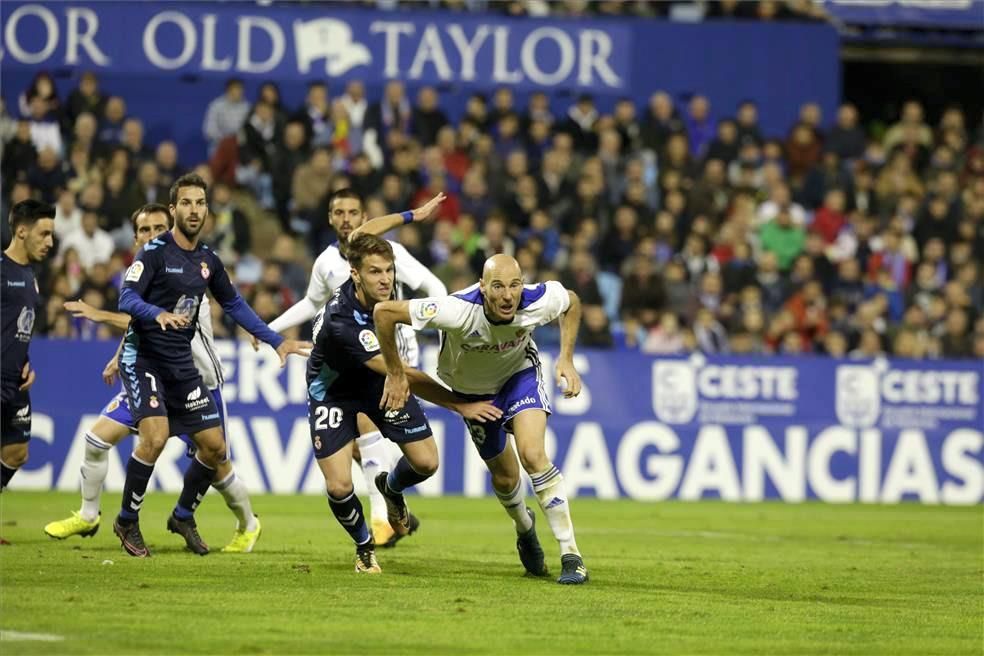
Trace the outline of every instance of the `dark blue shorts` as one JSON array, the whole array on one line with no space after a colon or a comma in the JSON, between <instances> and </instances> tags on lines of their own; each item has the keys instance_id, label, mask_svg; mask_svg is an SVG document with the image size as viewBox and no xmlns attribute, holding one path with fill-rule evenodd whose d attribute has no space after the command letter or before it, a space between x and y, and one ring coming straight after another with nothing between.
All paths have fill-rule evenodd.
<instances>
[{"instance_id":1,"label":"dark blue shorts","mask_svg":"<svg viewBox=\"0 0 984 656\"><path fill-rule=\"evenodd\" d=\"M330 400L318 401L310 397L308 401L309 407L308 417L313 446L316 458L321 459L334 454L358 436L357 415L362 412L373 422L384 437L398 444L422 440L432 435L429 424L416 398L411 395L404 408L397 412L384 411L378 408L376 403L368 403L358 400Z\"/></svg>"},{"instance_id":2,"label":"dark blue shorts","mask_svg":"<svg viewBox=\"0 0 984 656\"><path fill-rule=\"evenodd\" d=\"M488 460L500 455L507 445L507 433L512 431L511 422L516 415L527 410L536 409L551 413L549 401L538 368L530 367L515 374L507 380L497 394L478 395L455 392L456 395L468 401L491 400L496 407L503 411L503 418L494 422L475 422L465 421L471 437L483 460Z\"/></svg>"},{"instance_id":3,"label":"dark blue shorts","mask_svg":"<svg viewBox=\"0 0 984 656\"><path fill-rule=\"evenodd\" d=\"M167 417L169 424L170 435L193 434L222 425L222 418L216 403L197 370L193 368L174 369L164 364L138 356L133 362L126 362L120 357L120 373L127 398L133 426L137 426L142 419L149 417Z\"/></svg>"},{"instance_id":4,"label":"dark blue shorts","mask_svg":"<svg viewBox=\"0 0 984 656\"><path fill-rule=\"evenodd\" d=\"M129 406L129 400L125 391L120 391L102 410L101 415L127 427L132 433L137 434L138 430ZM226 406L221 394L221 388L216 388L210 391L220 414L224 436L227 416ZM189 446L189 453L193 453L196 447L191 437L187 434L176 435ZM226 441L228 450L228 439Z\"/></svg>"},{"instance_id":5,"label":"dark blue shorts","mask_svg":"<svg viewBox=\"0 0 984 656\"><path fill-rule=\"evenodd\" d=\"M27 443L31 437L32 412L29 392L20 390L15 387L11 390L5 390L4 399L0 405L0 445Z\"/></svg>"}]
</instances>

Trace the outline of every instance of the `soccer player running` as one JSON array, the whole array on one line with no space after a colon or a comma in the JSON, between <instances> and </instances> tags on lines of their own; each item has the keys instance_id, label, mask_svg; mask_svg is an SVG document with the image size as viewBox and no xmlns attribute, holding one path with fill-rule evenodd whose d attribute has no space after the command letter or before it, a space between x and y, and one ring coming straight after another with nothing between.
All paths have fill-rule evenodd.
<instances>
[{"instance_id":1,"label":"soccer player running","mask_svg":"<svg viewBox=\"0 0 984 656\"><path fill-rule=\"evenodd\" d=\"M340 286L323 312L315 318L313 334L314 346L307 371L310 430L316 459L325 478L329 504L337 520L352 538L356 549L355 572L380 573L374 540L367 528L361 503L354 492L352 481L353 441L359 433L357 416L364 415L377 426L384 437L398 444L403 454L391 472L380 472L372 484L383 494L392 530L400 536L414 532L417 524L407 509L403 491L429 478L438 468L438 450L427 420L416 399L409 395L399 411L383 412L381 402L386 370L373 325L373 307L391 297L395 283L394 252L388 242L371 233L353 235L345 246L352 277ZM458 412L477 424L498 419L502 412L488 403L459 399L428 376L414 368L405 371L414 390L426 399Z\"/></svg>"},{"instance_id":2,"label":"soccer player running","mask_svg":"<svg viewBox=\"0 0 984 656\"><path fill-rule=\"evenodd\" d=\"M353 232L363 226L367 219L362 198L353 189L341 189L333 194L329 203L329 219L339 241L327 247L315 261L306 295L269 324L272 331L281 332L310 320L327 304L336 289L349 279L351 267L339 246L347 241ZM402 537L389 526L384 499L372 482L378 474L391 468L391 455L378 428L363 414L358 417L359 432L354 449L355 458L360 464L369 492L371 515L371 529L376 543L381 546L393 546ZM415 291L421 290L425 296L443 296L448 293L443 283L400 244L389 241L395 257L396 275L395 293L397 298L402 298L404 285ZM414 329L406 327L398 333L399 354L408 367L419 367L419 350ZM418 209L391 216L399 217L391 225L395 227L405 222L427 220L445 198L441 194Z\"/></svg>"},{"instance_id":3,"label":"soccer player running","mask_svg":"<svg viewBox=\"0 0 984 656\"><path fill-rule=\"evenodd\" d=\"M209 551L197 530L193 513L216 476L216 468L227 458L221 414L195 366L190 343L196 331L199 306L207 289L241 327L275 348L283 366L289 353L307 355L311 344L282 338L268 328L238 294L217 255L197 240L207 215L206 184L198 175L190 174L179 177L172 185L169 198L174 227L146 244L126 273L118 309L132 316L119 360L119 368L133 418L139 432L139 441L128 463L121 510L113 525L126 553L140 558L150 555L139 527L139 513L154 466L170 434L189 434L198 450L186 473L184 488L167 523L168 530L182 536L191 550L203 555Z\"/></svg>"},{"instance_id":4,"label":"soccer player running","mask_svg":"<svg viewBox=\"0 0 984 656\"><path fill-rule=\"evenodd\" d=\"M558 583L579 585L588 581L588 573L577 547L563 477L544 452L544 437L550 406L543 384L540 359L532 334L534 329L560 317L561 347L556 366L556 376L567 398L580 394L581 382L572 360L581 314L579 297L556 281L524 286L519 264L510 256L496 255L486 261L480 282L452 296L380 303L375 306L374 319L388 373L383 394L384 407L390 411L402 407L409 391L407 378L397 350L395 335L397 324L412 325L413 329L435 328L442 331L438 375L462 400L488 399L505 413L501 420L484 425L465 420L474 443L489 468L497 497L515 524L519 557L529 574L547 576L543 552L536 537L534 515L525 505L525 492L519 469L520 463L532 479L535 495L561 549L561 572ZM513 433L519 457L508 446L507 433Z\"/></svg>"},{"instance_id":5,"label":"soccer player running","mask_svg":"<svg viewBox=\"0 0 984 656\"><path fill-rule=\"evenodd\" d=\"M45 259L53 246L55 207L29 198L12 206L8 219L12 235L11 243L0 258L0 320L2 324L2 365L0 369L0 469L0 493L5 488L21 466L27 462L29 453L28 445L31 435L32 413L29 390L37 377L29 362L29 347L41 298L32 265Z\"/></svg>"},{"instance_id":6,"label":"soccer player running","mask_svg":"<svg viewBox=\"0 0 984 656\"><path fill-rule=\"evenodd\" d=\"M46 524L44 532L52 538L64 539L74 535L88 537L96 534L100 525L100 501L103 485L107 475L109 450L130 434L137 432L125 390L120 391L105 406L99 418L85 434L86 443L81 468L82 505L79 511L73 511L71 517ZM253 513L246 485L235 473L229 460L223 460L217 467L213 487L218 490L237 519L237 528L231 541L223 548L223 552L247 553L252 551L261 533L261 524ZM206 294L202 299L198 314L198 324L191 342L193 361L205 385L212 394L225 425L226 414L221 392L223 380L222 365L214 345L209 299ZM154 203L145 205L135 211L131 217L135 240L135 254L152 239L159 236L171 227L172 220L166 206ZM68 301L64 306L77 317L82 317L98 323L107 323L123 330L128 329L131 318L128 314L96 309L81 301ZM103 379L111 386L118 374L118 351L104 368ZM189 457L194 455L194 444L187 435L178 436L189 444Z\"/></svg>"}]
</instances>

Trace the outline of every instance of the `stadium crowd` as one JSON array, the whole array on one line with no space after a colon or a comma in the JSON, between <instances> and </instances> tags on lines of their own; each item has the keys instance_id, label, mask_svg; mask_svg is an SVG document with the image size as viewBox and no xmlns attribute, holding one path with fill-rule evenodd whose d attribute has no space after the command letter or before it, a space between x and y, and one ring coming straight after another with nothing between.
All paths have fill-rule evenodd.
<instances>
[{"instance_id":1,"label":"stadium crowd","mask_svg":"<svg viewBox=\"0 0 984 656\"><path fill-rule=\"evenodd\" d=\"M206 242L218 251L250 303L267 322L304 295L311 258L333 240L326 216L331 191L350 186L364 196L370 217L417 206L440 191L449 195L434 224L405 226L394 236L455 291L476 281L483 259L494 253L515 254L530 282L556 278L580 295L585 306L582 345L637 348L647 353L819 354L864 358L889 354L905 358L984 357L984 128L952 106L930 124L919 101L906 102L897 117L861 117L850 103L829 118L814 103L805 104L785 135L762 134L754 100L716 112L699 93L683 101L656 90L645 107L620 99L608 114L587 94L560 108L541 92L519 101L508 87L469 96L464 116L450 118L432 86L408 91L400 81L389 82L379 99L370 99L360 81L338 88L312 82L300 107L287 106L273 82L248 99L241 81L232 79L200 115L210 161L186 162L174 142L146 143L142 122L90 72L67 97L60 97L50 76L40 72L15 106L0 112L4 217L12 203L32 196L57 204L57 248L39 276L47 306L37 330L51 338L108 338L110 329L70 317L62 303L78 298L98 308L116 308L120 278L132 257L131 211L146 202L167 202L169 184L192 168L212 184ZM216 337L231 336L225 317L216 316Z\"/></svg>"}]
</instances>

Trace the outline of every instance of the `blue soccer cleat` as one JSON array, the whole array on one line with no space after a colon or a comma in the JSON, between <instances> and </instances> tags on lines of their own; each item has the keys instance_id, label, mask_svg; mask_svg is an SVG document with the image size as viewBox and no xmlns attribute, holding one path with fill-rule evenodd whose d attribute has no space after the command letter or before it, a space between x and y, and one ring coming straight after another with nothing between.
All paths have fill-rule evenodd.
<instances>
[{"instance_id":1,"label":"blue soccer cleat","mask_svg":"<svg viewBox=\"0 0 984 656\"><path fill-rule=\"evenodd\" d=\"M562 563L562 572L557 581L559 584L572 585L577 585L586 583L589 579L588 572L583 563L581 556L574 554L564 554L561 559Z\"/></svg>"}]
</instances>

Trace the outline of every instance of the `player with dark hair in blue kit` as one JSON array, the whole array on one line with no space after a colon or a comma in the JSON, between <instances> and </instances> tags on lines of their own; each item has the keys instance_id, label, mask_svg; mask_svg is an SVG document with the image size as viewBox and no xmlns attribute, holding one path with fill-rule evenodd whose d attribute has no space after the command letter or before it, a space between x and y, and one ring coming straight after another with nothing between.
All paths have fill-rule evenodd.
<instances>
[{"instance_id":1,"label":"player with dark hair in blue kit","mask_svg":"<svg viewBox=\"0 0 984 656\"><path fill-rule=\"evenodd\" d=\"M227 457L219 410L194 364L190 342L195 333L199 305L207 288L227 313L248 332L275 348L283 366L289 353L309 355L311 343L286 340L269 329L237 292L217 255L197 240L208 213L205 181L193 173L176 179L170 190L170 208L175 227L144 246L126 274L118 308L133 317L119 358L119 369L140 438L128 464L121 511L113 525L126 553L140 558L150 555L139 528L138 515L154 465L170 435L189 434L197 446L197 453L185 475L184 488L167 523L168 530L182 536L190 550L203 556L209 549L198 533L193 513L213 481L216 466Z\"/></svg>"},{"instance_id":2,"label":"player with dark hair in blue kit","mask_svg":"<svg viewBox=\"0 0 984 656\"><path fill-rule=\"evenodd\" d=\"M0 260L0 313L2 324L2 371L0 378L0 413L2 420L0 431L0 492L6 487L16 472L28 460L28 445L31 435L31 405L28 391L35 379L35 374L30 365L28 351L41 298L32 265L43 260L53 247L55 207L29 198L14 205L8 218L13 239Z\"/></svg>"}]
</instances>

